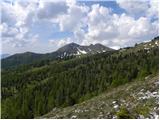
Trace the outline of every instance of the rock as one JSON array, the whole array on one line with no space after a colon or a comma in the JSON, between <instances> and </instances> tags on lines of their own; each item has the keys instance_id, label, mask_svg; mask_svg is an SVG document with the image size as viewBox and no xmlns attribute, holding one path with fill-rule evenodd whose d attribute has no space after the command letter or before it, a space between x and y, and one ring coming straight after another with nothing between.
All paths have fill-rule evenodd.
<instances>
[{"instance_id":1,"label":"rock","mask_svg":"<svg viewBox=\"0 0 160 120\"><path fill-rule=\"evenodd\" d=\"M73 112L78 113L82 112L81 111L80 109L77 109Z\"/></svg>"},{"instance_id":2,"label":"rock","mask_svg":"<svg viewBox=\"0 0 160 120\"><path fill-rule=\"evenodd\" d=\"M144 119L145 117L143 115L139 115L139 119Z\"/></svg>"},{"instance_id":3,"label":"rock","mask_svg":"<svg viewBox=\"0 0 160 120\"><path fill-rule=\"evenodd\" d=\"M118 109L119 108L119 104L118 106L117 104L113 106L115 108L113 109Z\"/></svg>"},{"instance_id":4,"label":"rock","mask_svg":"<svg viewBox=\"0 0 160 120\"><path fill-rule=\"evenodd\" d=\"M76 117L78 116L74 115L70 117L72 118L70 119L73 119L78 118Z\"/></svg>"},{"instance_id":5,"label":"rock","mask_svg":"<svg viewBox=\"0 0 160 120\"><path fill-rule=\"evenodd\" d=\"M116 101L111 102L114 104L118 102Z\"/></svg>"}]
</instances>

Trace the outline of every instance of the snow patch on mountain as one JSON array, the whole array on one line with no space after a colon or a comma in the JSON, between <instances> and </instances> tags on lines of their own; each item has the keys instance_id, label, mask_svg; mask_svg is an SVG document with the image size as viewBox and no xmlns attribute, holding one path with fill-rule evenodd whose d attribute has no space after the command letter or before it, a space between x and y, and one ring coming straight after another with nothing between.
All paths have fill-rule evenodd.
<instances>
[{"instance_id":1,"label":"snow patch on mountain","mask_svg":"<svg viewBox=\"0 0 160 120\"><path fill-rule=\"evenodd\" d=\"M79 52L83 54L87 54L87 52L83 50L81 50L78 48L77 48Z\"/></svg>"}]
</instances>

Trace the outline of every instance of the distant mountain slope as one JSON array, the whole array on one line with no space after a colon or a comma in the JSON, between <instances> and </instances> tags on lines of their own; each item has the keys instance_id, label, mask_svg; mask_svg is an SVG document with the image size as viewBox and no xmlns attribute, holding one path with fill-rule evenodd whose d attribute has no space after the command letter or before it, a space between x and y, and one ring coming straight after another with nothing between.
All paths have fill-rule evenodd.
<instances>
[{"instance_id":1,"label":"distant mountain slope","mask_svg":"<svg viewBox=\"0 0 160 120\"><path fill-rule=\"evenodd\" d=\"M43 54L38 54L30 52L26 52L24 53L19 53L8 57L1 60L1 63L2 69L5 68L11 68L19 65L28 64L34 62L43 58Z\"/></svg>"},{"instance_id":2,"label":"distant mountain slope","mask_svg":"<svg viewBox=\"0 0 160 120\"><path fill-rule=\"evenodd\" d=\"M10 54L1 54L1 59L2 59L6 58L10 56Z\"/></svg>"},{"instance_id":3,"label":"distant mountain slope","mask_svg":"<svg viewBox=\"0 0 160 120\"><path fill-rule=\"evenodd\" d=\"M157 76L150 76L146 77L146 79L142 81L136 81L114 88L108 90L102 94L91 99L75 105L70 107L60 108L53 108L53 110L47 114L39 118L44 119L103 119L112 119L118 118L125 119L123 118L145 119L147 118L152 119L158 119L159 113L158 102L159 98L158 91L158 83L159 79L157 74Z\"/></svg>"},{"instance_id":4,"label":"distant mountain slope","mask_svg":"<svg viewBox=\"0 0 160 120\"><path fill-rule=\"evenodd\" d=\"M75 55L77 56L85 54L93 54L100 53L108 51L113 51L113 49L106 47L100 44L98 44L92 45L92 44L88 46L81 46L75 43L71 43L69 44L68 44L64 46L56 51L57 52L59 53L59 57L63 58L63 57L67 56L71 56Z\"/></svg>"},{"instance_id":5,"label":"distant mountain slope","mask_svg":"<svg viewBox=\"0 0 160 120\"><path fill-rule=\"evenodd\" d=\"M34 63L38 61L44 60L48 60L61 59L66 57L77 56L92 54L100 53L109 51L113 51L113 49L106 47L100 44L98 44L87 46L81 46L75 43L70 43L60 48L56 51L51 53L41 54L40 54L29 52L22 53L13 55L4 59L2 59L2 68L10 68L20 66L18 65L29 64Z\"/></svg>"}]
</instances>

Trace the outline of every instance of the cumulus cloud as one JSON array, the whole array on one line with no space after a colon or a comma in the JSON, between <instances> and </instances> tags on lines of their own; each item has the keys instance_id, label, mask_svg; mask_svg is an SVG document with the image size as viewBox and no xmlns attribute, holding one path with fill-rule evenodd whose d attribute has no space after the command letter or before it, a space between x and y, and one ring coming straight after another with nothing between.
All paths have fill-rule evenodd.
<instances>
[{"instance_id":1,"label":"cumulus cloud","mask_svg":"<svg viewBox=\"0 0 160 120\"><path fill-rule=\"evenodd\" d=\"M102 42L104 40L108 40L113 38L117 36L117 29L114 24L113 22L113 18L111 14L111 10L107 8L101 6L97 4L92 6L92 10L89 12L87 18L88 16L88 22L87 20L88 26L88 31L85 35L85 39L87 39L83 41L83 44L87 44L87 43L91 44L92 42L94 43L98 42Z\"/></svg>"},{"instance_id":2,"label":"cumulus cloud","mask_svg":"<svg viewBox=\"0 0 160 120\"><path fill-rule=\"evenodd\" d=\"M129 13L131 15L137 16L141 16L146 14L146 11L149 7L148 1L144 2L145 1L131 0L133 1L127 0L117 0L117 2L121 8L125 9L127 13Z\"/></svg>"},{"instance_id":3,"label":"cumulus cloud","mask_svg":"<svg viewBox=\"0 0 160 120\"><path fill-rule=\"evenodd\" d=\"M153 0L151 1L150 2L150 7L147 11L147 16L151 18L158 19L159 13L158 15L159 5L158 7L159 3L157 0Z\"/></svg>"},{"instance_id":4,"label":"cumulus cloud","mask_svg":"<svg viewBox=\"0 0 160 120\"><path fill-rule=\"evenodd\" d=\"M61 14L65 14L67 12L68 6L67 6L65 1L60 1L46 2L42 1L44 2L40 2L39 5L39 7L37 13L38 18L43 19L52 19L56 17Z\"/></svg>"},{"instance_id":5,"label":"cumulus cloud","mask_svg":"<svg viewBox=\"0 0 160 120\"><path fill-rule=\"evenodd\" d=\"M2 2L1 5L2 5L1 12L2 19L1 20L2 23L5 22L10 25L12 25L16 23L18 21L22 21L24 18L25 20L26 14L25 15L22 8L17 2L14 4L14 8L13 5L8 3Z\"/></svg>"},{"instance_id":6,"label":"cumulus cloud","mask_svg":"<svg viewBox=\"0 0 160 120\"><path fill-rule=\"evenodd\" d=\"M53 48L51 47L57 48L62 46L71 42L75 42L79 44L86 45L98 43L101 43L107 46L117 49L121 47L133 45L137 42L141 42L152 38L158 35L158 1L156 0L149 1L127 0L116 0L115 3L126 12L122 13L114 13L113 9L103 6L99 4L95 4L88 6L75 0L64 0L46 1L42 1L36 0L36 2L19 2L15 1L11 4L4 2L1 3L1 15L2 17L0 26L0 30L2 34L2 48L10 45L11 47L19 49L23 47L25 50L25 46L29 45L34 44L34 50L38 51L38 46L43 46L42 37L45 45L44 51ZM61 36L56 38L52 35L54 32L63 35ZM64 35L62 34L67 32L73 34L70 36ZM29 51L26 49L31 49L27 46L25 51Z\"/></svg>"},{"instance_id":7,"label":"cumulus cloud","mask_svg":"<svg viewBox=\"0 0 160 120\"><path fill-rule=\"evenodd\" d=\"M123 3L124 1L119 2L120 3L122 7L126 9L128 13L119 14L115 14L109 9L105 7L98 5L93 5L91 10L88 14L88 22L87 20L88 26L88 30L89 31L84 34L84 39L81 44L86 44L97 43L99 42L108 46L118 48L118 46L121 47L129 46L141 42L145 40L151 39L156 36L158 35L158 20L154 21L150 20L154 17L152 15L152 17L145 12L154 8L151 7L155 6L147 2L141 1L139 5L139 1L127 2ZM130 15L131 10L133 14L134 7L131 6L136 6L140 10L134 11L136 16L135 18L132 13ZM155 17L159 15L155 12L156 10L156 6L152 12ZM136 5L136 4L140 6L138 7ZM144 15L141 14L146 14Z\"/></svg>"},{"instance_id":8,"label":"cumulus cloud","mask_svg":"<svg viewBox=\"0 0 160 120\"><path fill-rule=\"evenodd\" d=\"M69 8L67 12L67 14L61 16L60 15L58 19L61 32L62 31L73 31L75 30L84 24L84 20L83 19L86 15L89 9L87 6L79 6L75 3L71 3L73 4L68 4Z\"/></svg>"},{"instance_id":9,"label":"cumulus cloud","mask_svg":"<svg viewBox=\"0 0 160 120\"><path fill-rule=\"evenodd\" d=\"M142 1L136 0L117 0L117 2L121 8L125 9L128 14L133 16L136 17L148 16L149 17L156 17L157 19L158 15L158 1L156 0L150 0L152 1L144 0L140 0Z\"/></svg>"},{"instance_id":10,"label":"cumulus cloud","mask_svg":"<svg viewBox=\"0 0 160 120\"><path fill-rule=\"evenodd\" d=\"M18 30L12 30L14 31L13 33L5 34L6 35L2 34L2 48L6 46L7 44L7 46L10 45L10 47L18 48L20 47L24 47L29 44L31 45L35 43L38 39L38 35L36 35L30 36L25 34L25 33Z\"/></svg>"},{"instance_id":11,"label":"cumulus cloud","mask_svg":"<svg viewBox=\"0 0 160 120\"><path fill-rule=\"evenodd\" d=\"M57 48L61 47L72 42L74 42L69 38L65 38L67 39L54 40L53 39L49 40L49 42L52 46L53 45L57 46Z\"/></svg>"},{"instance_id":12,"label":"cumulus cloud","mask_svg":"<svg viewBox=\"0 0 160 120\"><path fill-rule=\"evenodd\" d=\"M28 14L32 11L30 10L34 8L30 6L33 5L26 2L25 3L21 2L14 2L14 4L6 3L7 2L2 2L2 9L1 13L2 21L1 25L2 41L2 48L8 44L12 46L10 47L22 47L26 44L34 42L35 36L30 36L28 35L29 29L27 25L26 24L26 19L28 18Z\"/></svg>"}]
</instances>

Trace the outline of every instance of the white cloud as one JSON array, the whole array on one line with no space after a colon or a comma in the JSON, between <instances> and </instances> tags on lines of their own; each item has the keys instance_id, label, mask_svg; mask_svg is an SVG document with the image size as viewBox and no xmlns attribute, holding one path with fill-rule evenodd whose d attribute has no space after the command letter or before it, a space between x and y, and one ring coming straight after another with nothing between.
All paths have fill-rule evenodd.
<instances>
[{"instance_id":1,"label":"white cloud","mask_svg":"<svg viewBox=\"0 0 160 120\"><path fill-rule=\"evenodd\" d=\"M117 36L117 29L112 21L113 17L112 19L111 11L110 9L103 7L97 4L98 5L93 5L91 10L88 14L88 20L87 18L88 28L88 33L85 34L85 41L84 39L83 44L89 44L93 43L102 42L103 40L107 40L113 38Z\"/></svg>"},{"instance_id":2,"label":"white cloud","mask_svg":"<svg viewBox=\"0 0 160 120\"><path fill-rule=\"evenodd\" d=\"M84 34L85 36L85 31L82 29L80 28L74 31L74 38L72 38L76 41L73 41L79 44L83 43L82 42L85 38Z\"/></svg>"},{"instance_id":3,"label":"white cloud","mask_svg":"<svg viewBox=\"0 0 160 120\"><path fill-rule=\"evenodd\" d=\"M28 14L30 11L31 10L30 7L31 3L30 5L29 3L25 5L20 2L16 2L15 0L14 4L12 4L4 2L1 3L2 6L1 11L2 17L1 15L2 19L1 19L2 21L0 22L4 23L4 22L11 26L16 25L14 24L18 24L20 25L24 23L24 21L28 15Z\"/></svg>"},{"instance_id":4,"label":"white cloud","mask_svg":"<svg viewBox=\"0 0 160 120\"><path fill-rule=\"evenodd\" d=\"M27 36L22 32L17 32L19 33L14 35L14 37L12 34L12 37L8 36L5 36L5 38L2 34L2 44L3 46L1 47L8 45L10 45L10 47L17 47L15 48L19 47L23 47L27 45L27 44L31 44L29 45L36 43L34 42L38 41L38 35L30 36L32 37Z\"/></svg>"},{"instance_id":5,"label":"white cloud","mask_svg":"<svg viewBox=\"0 0 160 120\"><path fill-rule=\"evenodd\" d=\"M140 16L145 15L146 11L149 7L148 1L144 2L143 0L142 1L136 0L117 0L117 2L121 8L125 9L127 13L131 14L129 15Z\"/></svg>"},{"instance_id":6,"label":"white cloud","mask_svg":"<svg viewBox=\"0 0 160 120\"><path fill-rule=\"evenodd\" d=\"M150 7L151 8L147 9L147 15L149 18L153 18L157 19L159 15L158 13L159 5L159 1L157 0L151 0L150 3Z\"/></svg>"},{"instance_id":7,"label":"white cloud","mask_svg":"<svg viewBox=\"0 0 160 120\"><path fill-rule=\"evenodd\" d=\"M154 32L155 34L157 29L156 26L152 25L152 23L150 23L150 22L147 18L143 17L142 17L140 18L136 21L135 21L133 26L132 24L132 26L129 30L128 35L132 37L132 38L136 38L140 37L141 39L142 36L146 36L147 39L147 36L153 34Z\"/></svg>"},{"instance_id":8,"label":"white cloud","mask_svg":"<svg viewBox=\"0 0 160 120\"><path fill-rule=\"evenodd\" d=\"M116 50L120 49L120 46L112 46L111 48Z\"/></svg>"},{"instance_id":9,"label":"white cloud","mask_svg":"<svg viewBox=\"0 0 160 120\"><path fill-rule=\"evenodd\" d=\"M87 44L96 43L98 42L106 45L112 47L116 46L123 47L130 45L133 45L138 42L138 43L145 40L151 39L156 36L158 35L158 21L152 22L149 17L147 17L143 16L136 19L131 15L130 17L129 15L124 13L120 15L115 14L107 8L98 5L94 5L93 4L92 9L88 14L88 22L87 20L88 26L88 32L84 34L84 38L85 38L82 42L82 44Z\"/></svg>"},{"instance_id":10,"label":"white cloud","mask_svg":"<svg viewBox=\"0 0 160 120\"><path fill-rule=\"evenodd\" d=\"M39 3L39 7L37 13L38 18L43 19L52 19L56 17L61 14L65 14L67 12L68 6L67 6L65 1L59 1L45 2L44 1Z\"/></svg>"},{"instance_id":11,"label":"white cloud","mask_svg":"<svg viewBox=\"0 0 160 120\"><path fill-rule=\"evenodd\" d=\"M138 0L117 0L117 2L121 8L125 9L128 14L133 16L136 17L140 17L145 16L150 17L154 17L158 18L158 4L159 4L158 0L149 0L151 1L145 0L140 0L142 1Z\"/></svg>"},{"instance_id":12,"label":"white cloud","mask_svg":"<svg viewBox=\"0 0 160 120\"><path fill-rule=\"evenodd\" d=\"M0 26L0 32L3 34L7 32L8 30L8 25L6 23L2 23Z\"/></svg>"},{"instance_id":13,"label":"white cloud","mask_svg":"<svg viewBox=\"0 0 160 120\"><path fill-rule=\"evenodd\" d=\"M61 1L57 0L53 1L42 1L38 2L38 0L35 2L17 2L15 1L13 5L2 1L2 12L1 10L2 17L0 26L0 30L2 34L2 44L7 52L7 48L14 52L13 48L15 48L17 53L18 50L27 51L29 50L40 51L38 47L43 48L43 52L57 49L57 48L69 43L74 42L85 45L97 43L101 43L105 45L116 49L122 47L135 44L137 42L150 39L158 35L158 4L156 0L148 1L138 1L134 0L130 1L116 0L120 7L126 10L126 13L120 14L115 14L112 9L102 6L98 4L94 4L90 6L78 3L74 0L66 0ZM51 38L53 31L60 32L58 33L72 32L73 35L69 36L61 37L55 39L54 36ZM50 34L50 36L44 40L44 42L41 41L42 34ZM33 43L34 47L28 47ZM43 26L50 26L47 32L47 27ZM58 26L53 28L52 32L52 26ZM42 47L44 44L44 48Z\"/></svg>"},{"instance_id":14,"label":"white cloud","mask_svg":"<svg viewBox=\"0 0 160 120\"><path fill-rule=\"evenodd\" d=\"M25 44L32 43L32 38L36 37L34 36L30 37L29 38L27 34L29 30L28 26L25 26L25 21L28 16L29 12L31 12L31 4L30 4L26 2L25 4L20 2L16 2L15 0L14 4L6 3L7 2L2 2L2 12L1 10L2 16L1 15L2 19L1 23L2 29L1 28L2 37L2 47L7 45L6 44L12 45L10 46L13 47L23 47Z\"/></svg>"},{"instance_id":15,"label":"white cloud","mask_svg":"<svg viewBox=\"0 0 160 120\"><path fill-rule=\"evenodd\" d=\"M49 40L49 43L52 45L54 45L58 48L63 46L72 42L73 41L69 38L65 38L67 39L54 40L53 39Z\"/></svg>"},{"instance_id":16,"label":"white cloud","mask_svg":"<svg viewBox=\"0 0 160 120\"><path fill-rule=\"evenodd\" d=\"M97 4L98 5L93 5L91 10L88 14L88 22L87 20L88 26L88 31L85 35L85 39L84 39L82 44L86 44L97 43L101 42L102 43L109 44L109 40L116 37L118 34L117 29L114 22L113 21L113 17L111 13L112 11L109 9L104 7Z\"/></svg>"},{"instance_id":17,"label":"white cloud","mask_svg":"<svg viewBox=\"0 0 160 120\"><path fill-rule=\"evenodd\" d=\"M81 24L84 24L84 18L86 15L89 9L87 6L79 6L75 3L71 3L73 4L68 4L69 8L68 9L67 14L59 16L58 19L61 32L62 31L73 31L83 25Z\"/></svg>"}]
</instances>

